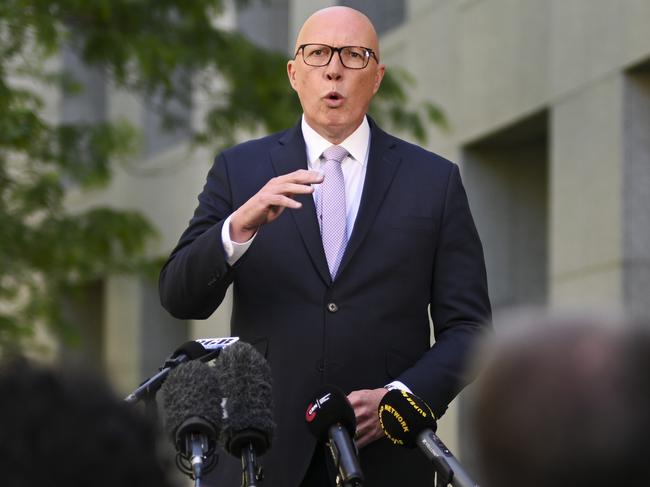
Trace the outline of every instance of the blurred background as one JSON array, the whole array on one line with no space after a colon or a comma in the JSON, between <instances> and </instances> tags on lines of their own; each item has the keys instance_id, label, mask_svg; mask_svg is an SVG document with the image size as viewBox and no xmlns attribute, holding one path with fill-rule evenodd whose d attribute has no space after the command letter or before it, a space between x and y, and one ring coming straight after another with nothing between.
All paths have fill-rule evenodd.
<instances>
[{"instance_id":1,"label":"blurred background","mask_svg":"<svg viewBox=\"0 0 650 487\"><path fill-rule=\"evenodd\" d=\"M190 219L216 151L239 141L288 127L297 121L301 111L286 79L286 60L292 56L297 29L314 10L337 3L360 9L372 19L380 35L381 57L391 74L371 110L383 126L458 163L484 246L492 304L497 314L519 306L601 308L650 316L650 0L353 0L334 2L307 0L194 1L6 1L0 11L0 351L19 349L38 359L81 362L106 374L119 392L125 394L155 372L169 353L189 338L229 336L230 298L208 321L173 320L159 305L156 274ZM471 459L461 397L442 420L439 435L459 457Z\"/></svg>"}]
</instances>

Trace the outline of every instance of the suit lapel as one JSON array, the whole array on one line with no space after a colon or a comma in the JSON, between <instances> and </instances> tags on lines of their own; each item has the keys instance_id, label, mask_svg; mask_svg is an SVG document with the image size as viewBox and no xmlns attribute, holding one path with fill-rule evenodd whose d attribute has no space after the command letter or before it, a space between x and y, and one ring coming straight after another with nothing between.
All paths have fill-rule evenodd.
<instances>
[{"instance_id":1,"label":"suit lapel","mask_svg":"<svg viewBox=\"0 0 650 487\"><path fill-rule=\"evenodd\" d=\"M366 237L401 162L400 158L393 149L395 145L394 140L385 133L369 118L371 130L370 152L361 201L355 224L337 274L342 273ZM297 196L296 200L301 202L303 206L298 210L289 210L299 231L305 246L323 281L330 285L331 279L324 251L313 198L311 194ZM286 174L299 169L307 169L306 150L299 123L280 137L278 146L271 150L270 155L276 175Z\"/></svg>"},{"instance_id":2,"label":"suit lapel","mask_svg":"<svg viewBox=\"0 0 650 487\"><path fill-rule=\"evenodd\" d=\"M287 210L292 216L299 231L305 246L316 268L324 281L329 284L331 280L327 263L323 248L320 230L317 220L314 202L312 194L307 194L294 197L304 206L297 210ZM270 151L270 156L277 176L301 169L307 169L306 149L299 123L287 131L279 140L279 145Z\"/></svg>"},{"instance_id":3,"label":"suit lapel","mask_svg":"<svg viewBox=\"0 0 650 487\"><path fill-rule=\"evenodd\" d=\"M339 276L342 273L367 235L380 208L386 194L392 182L396 172L401 162L400 158L393 149L396 142L384 132L369 118L371 130L370 150L366 174L360 206L351 236L338 271Z\"/></svg>"}]
</instances>

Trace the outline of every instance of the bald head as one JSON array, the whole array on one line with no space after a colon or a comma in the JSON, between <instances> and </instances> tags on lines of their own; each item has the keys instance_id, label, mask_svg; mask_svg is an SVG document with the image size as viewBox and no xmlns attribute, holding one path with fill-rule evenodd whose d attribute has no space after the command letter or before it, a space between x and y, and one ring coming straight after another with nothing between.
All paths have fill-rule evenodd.
<instances>
[{"instance_id":1,"label":"bald head","mask_svg":"<svg viewBox=\"0 0 650 487\"><path fill-rule=\"evenodd\" d=\"M355 45L371 48L379 59L379 48L377 34L372 23L368 17L359 11L346 6L333 6L316 11L304 23L297 36L294 53L301 44L320 43L334 46Z\"/></svg>"},{"instance_id":2,"label":"bald head","mask_svg":"<svg viewBox=\"0 0 650 487\"><path fill-rule=\"evenodd\" d=\"M304 113L304 119L310 127L333 144L338 144L355 131L363 121L372 98L378 91L386 67L379 62L377 34L370 20L359 11L346 7L336 6L317 11L307 19L297 37L295 57L287 62L287 72L292 87L298 94ZM323 57L329 54L329 58L310 62L305 61L305 46L310 45L309 56L314 54ZM344 64L344 58L357 62L361 59L359 55L363 57L364 67L351 67ZM341 51L344 46L358 48ZM357 57L352 59L351 52Z\"/></svg>"}]
</instances>

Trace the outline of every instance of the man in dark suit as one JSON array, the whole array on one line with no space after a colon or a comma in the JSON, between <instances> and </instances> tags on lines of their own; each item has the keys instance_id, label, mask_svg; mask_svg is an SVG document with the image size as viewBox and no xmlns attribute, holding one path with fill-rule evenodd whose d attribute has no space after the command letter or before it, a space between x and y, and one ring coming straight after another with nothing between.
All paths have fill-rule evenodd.
<instances>
[{"instance_id":1,"label":"man in dark suit","mask_svg":"<svg viewBox=\"0 0 650 487\"><path fill-rule=\"evenodd\" d=\"M357 441L367 486L431 486L432 470L420 454L391 447L378 425L377 406L389 386L409 389L427 401L439 417L465 384L468 355L491 318L481 244L473 222L457 166L436 155L384 133L366 114L370 101L379 88L386 67L380 63L377 36L371 23L361 12L345 7L332 7L317 12L306 21L298 36L295 58L288 62L288 76L305 112L299 124L283 132L242 144L219 154L210 172L193 219L161 272L160 287L162 303L176 318L207 318L221 302L228 286L233 283L232 334L255 345L267 357L272 370L277 431L273 446L264 459L267 486L280 487L330 485L319 448L304 424L305 407L320 384L334 383L347 392L358 420ZM330 251L330 189L339 176L327 171L340 170L342 186L332 193L344 196L345 208L336 228L345 234L340 253ZM235 485L238 464L220 460L218 485ZM332 145L343 148L338 167L327 154ZM435 345L430 346L429 312L434 325Z\"/></svg>"}]
</instances>

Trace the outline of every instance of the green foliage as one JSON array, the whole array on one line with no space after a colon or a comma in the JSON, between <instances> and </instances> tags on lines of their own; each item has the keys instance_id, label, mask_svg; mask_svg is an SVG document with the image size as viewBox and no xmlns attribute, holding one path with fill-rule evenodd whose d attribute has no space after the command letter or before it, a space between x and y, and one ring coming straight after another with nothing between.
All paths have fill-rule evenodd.
<instances>
[{"instance_id":1,"label":"green foliage","mask_svg":"<svg viewBox=\"0 0 650 487\"><path fill-rule=\"evenodd\" d=\"M374 99L370 109L370 115L382 123L391 127L397 131L411 135L420 143L424 143L427 139L426 126L427 122L436 124L444 129L448 129L445 117L439 108L427 101L421 102L416 109L412 110L409 106L405 88L414 86L415 82L408 72L394 68L386 72L378 96Z\"/></svg>"},{"instance_id":2,"label":"green foliage","mask_svg":"<svg viewBox=\"0 0 650 487\"><path fill-rule=\"evenodd\" d=\"M155 96L163 101L161 109L171 127L175 118L166 108L171 99L188 103L191 91L178 83L180 73L192 79L193 90L203 90L210 101L203 132L193 134L194 141L221 147L232 144L242 129L277 131L295 123L302 110L286 78L286 55L268 52L248 42L240 34L217 28L213 20L223 11L222 0L3 0L0 4L0 349L28 344L36 323L44 323L64 337L69 329L61 309L62 297L75 289L117 272L151 272L153 260L145 258L145 246L156 231L140 213L102 207L72 214L64 204L68 189L100 188L109 182L114 161L136 151L137 131L126 122L115 120L92 123L53 123L44 114L43 90L55 86L61 93L79 93L85 89L71 74L51 71L45 66L65 48L77 53L84 63L100 68L114 87L145 98ZM411 81L405 74L387 75L372 111L377 119L424 140L426 119L441 122L441 115L433 105L422 105L417 112L407 110L405 88Z\"/></svg>"}]
</instances>

